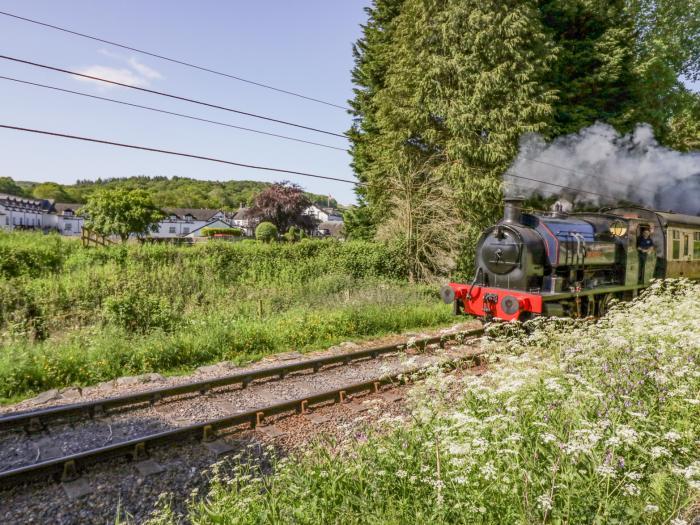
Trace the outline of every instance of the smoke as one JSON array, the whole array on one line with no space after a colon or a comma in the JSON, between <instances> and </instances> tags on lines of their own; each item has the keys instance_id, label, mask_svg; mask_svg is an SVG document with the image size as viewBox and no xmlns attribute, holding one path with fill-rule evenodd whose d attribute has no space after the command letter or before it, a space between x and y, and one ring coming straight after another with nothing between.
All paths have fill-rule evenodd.
<instances>
[{"instance_id":1,"label":"smoke","mask_svg":"<svg viewBox=\"0 0 700 525\"><path fill-rule=\"evenodd\" d=\"M643 124L627 135L620 135L611 125L598 123L576 133L558 138L549 144L538 134L529 134L522 137L518 156L505 175L506 191L509 196L538 193L542 195L562 195L571 200L599 205L616 203L622 201L639 204L660 210L671 210L681 213L700 215L700 152L682 153L659 145L650 126Z\"/></svg>"}]
</instances>

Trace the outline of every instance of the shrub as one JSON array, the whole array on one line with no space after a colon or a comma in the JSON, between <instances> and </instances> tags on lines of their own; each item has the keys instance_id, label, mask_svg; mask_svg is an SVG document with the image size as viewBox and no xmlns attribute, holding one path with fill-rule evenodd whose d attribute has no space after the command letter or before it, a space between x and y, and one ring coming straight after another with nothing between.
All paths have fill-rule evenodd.
<instances>
[{"instance_id":1,"label":"shrub","mask_svg":"<svg viewBox=\"0 0 700 525\"><path fill-rule=\"evenodd\" d=\"M224 235L238 237L242 236L242 230L238 228L203 228L201 231L202 235L207 237L211 237L215 235Z\"/></svg>"},{"instance_id":2,"label":"shrub","mask_svg":"<svg viewBox=\"0 0 700 525\"><path fill-rule=\"evenodd\" d=\"M273 223L267 222L262 222L256 227L255 234L257 240L268 243L273 241L277 239L278 233L277 227Z\"/></svg>"}]
</instances>

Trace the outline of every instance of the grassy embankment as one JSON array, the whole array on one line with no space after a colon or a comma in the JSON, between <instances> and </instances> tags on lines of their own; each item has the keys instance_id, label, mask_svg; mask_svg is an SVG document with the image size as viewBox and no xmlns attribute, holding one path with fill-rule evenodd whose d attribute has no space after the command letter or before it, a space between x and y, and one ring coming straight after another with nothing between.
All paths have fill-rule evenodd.
<instances>
[{"instance_id":1,"label":"grassy embankment","mask_svg":"<svg viewBox=\"0 0 700 525\"><path fill-rule=\"evenodd\" d=\"M683 525L699 513L700 483L700 284L658 283L641 300L617 307L605 320L584 326L563 322L549 322L530 333L493 344L493 352L499 352L500 362L483 376L459 380L437 373L415 392L412 422L387 422L397 429L353 446L343 454L333 456L321 447L303 458L278 461L271 476L261 477L253 467L238 466L238 478L218 481L207 498L192 504L190 521L197 524L280 523L375 523L392 524L415 523L521 523L637 523ZM153 523L170 523L174 517L165 509Z\"/></svg>"},{"instance_id":2,"label":"grassy embankment","mask_svg":"<svg viewBox=\"0 0 700 525\"><path fill-rule=\"evenodd\" d=\"M347 340L454 322L449 307L441 303L433 287L410 285L404 281L405 269L399 252L377 243L309 241L291 245L262 245L254 242L210 243L193 247L135 246L85 250L76 242L56 237L27 234L0 235L0 399L18 399L49 388L96 383L132 373L185 371L201 365L227 359L240 364L274 352L323 348Z\"/></svg>"}]
</instances>

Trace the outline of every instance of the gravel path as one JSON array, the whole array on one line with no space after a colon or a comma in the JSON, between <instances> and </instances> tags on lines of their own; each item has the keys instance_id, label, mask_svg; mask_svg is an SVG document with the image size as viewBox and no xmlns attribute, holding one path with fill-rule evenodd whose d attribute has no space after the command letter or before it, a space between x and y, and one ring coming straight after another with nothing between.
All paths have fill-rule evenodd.
<instances>
[{"instance_id":1,"label":"gravel path","mask_svg":"<svg viewBox=\"0 0 700 525\"><path fill-rule=\"evenodd\" d=\"M172 398L158 404L84 423L56 425L30 439L18 432L0 433L0 469L5 469L133 437L135 433L144 434L223 416L361 381L441 362L474 353L473 347L453 346L447 351L434 350L420 355L388 355L375 360L360 361L343 366L330 367L317 374L304 373L291 375L283 380L266 380L254 383L244 390L234 387L228 390L220 389L203 396ZM208 485L209 468L218 458L209 447L193 442L154 450L150 457L164 470L148 476L139 471L134 463L118 460L94 467L75 484L92 492L76 499L67 498L63 485L50 482L15 488L0 493L0 523L113 523L119 509L139 523L149 514L162 493L172 493L181 512L192 489L204 493ZM288 418L254 432L237 433L226 440L233 455L240 453L252 460L262 461L262 443L273 440L283 452L307 446L310 436L331 431L341 442L354 437L359 426L370 423L379 411L385 417L403 409L400 402L392 402L391 396L374 395L362 399L368 402L323 407L306 416ZM211 367L196 375L196 379L216 376L216 371ZM96 398L98 388L84 393L84 398ZM144 387L139 383L122 383L122 387ZM329 351L360 349L346 345ZM18 410L37 407L26 402ZM329 352L305 355L314 359ZM170 379L180 382L194 379L190 377ZM388 344L386 340L366 345ZM109 391L110 396L127 393ZM53 398L48 404L60 404ZM166 386L160 380L157 387ZM459 330L471 328L460 325Z\"/></svg>"}]
</instances>

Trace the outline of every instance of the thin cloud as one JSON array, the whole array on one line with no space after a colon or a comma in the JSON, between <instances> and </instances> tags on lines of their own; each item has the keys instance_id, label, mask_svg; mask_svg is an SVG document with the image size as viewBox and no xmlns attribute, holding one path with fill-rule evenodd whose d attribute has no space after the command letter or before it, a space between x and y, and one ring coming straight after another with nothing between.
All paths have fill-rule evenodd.
<instances>
[{"instance_id":1,"label":"thin cloud","mask_svg":"<svg viewBox=\"0 0 700 525\"><path fill-rule=\"evenodd\" d=\"M152 68L140 62L136 58L132 57L128 59L128 64L143 77L150 80L156 80L164 78L159 72Z\"/></svg>"},{"instance_id":2,"label":"thin cloud","mask_svg":"<svg viewBox=\"0 0 700 525\"><path fill-rule=\"evenodd\" d=\"M137 87L146 87L150 85L152 81L159 80L163 78L162 74L156 70L144 64L134 57L126 57L120 54L104 49L99 49L97 52L104 56L124 64L124 66L118 67L96 64L76 70L81 74L104 78L113 81ZM92 83L104 88L115 87L99 81L75 76L76 80Z\"/></svg>"}]
</instances>

